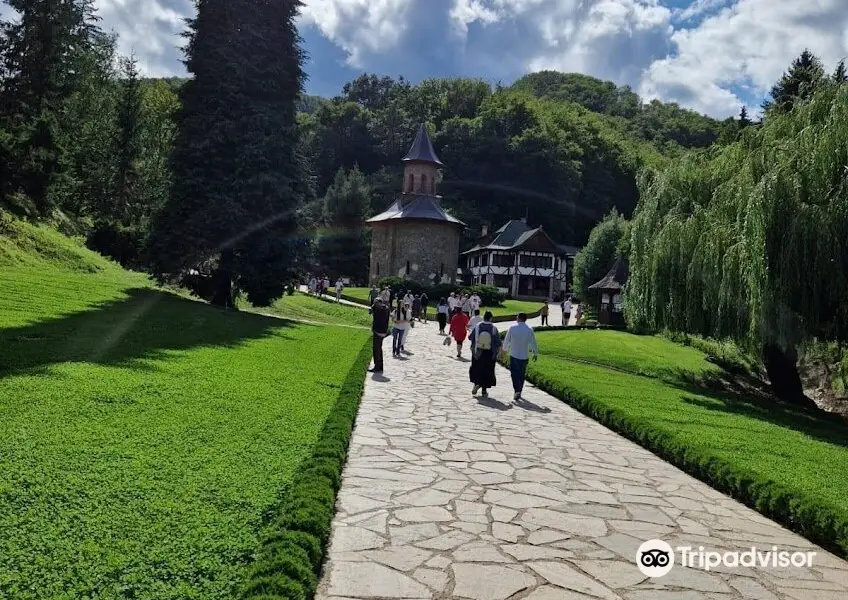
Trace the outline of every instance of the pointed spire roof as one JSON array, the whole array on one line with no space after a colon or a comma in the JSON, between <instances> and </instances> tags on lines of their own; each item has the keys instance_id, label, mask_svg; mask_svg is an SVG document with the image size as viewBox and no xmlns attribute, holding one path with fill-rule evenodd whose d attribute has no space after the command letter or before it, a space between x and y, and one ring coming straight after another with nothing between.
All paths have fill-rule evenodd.
<instances>
[{"instance_id":1,"label":"pointed spire roof","mask_svg":"<svg viewBox=\"0 0 848 600\"><path fill-rule=\"evenodd\" d=\"M404 162L415 161L428 162L439 166L443 166L443 164L436 155L424 123L422 123L418 131L415 139L407 155L402 159Z\"/></svg>"}]
</instances>

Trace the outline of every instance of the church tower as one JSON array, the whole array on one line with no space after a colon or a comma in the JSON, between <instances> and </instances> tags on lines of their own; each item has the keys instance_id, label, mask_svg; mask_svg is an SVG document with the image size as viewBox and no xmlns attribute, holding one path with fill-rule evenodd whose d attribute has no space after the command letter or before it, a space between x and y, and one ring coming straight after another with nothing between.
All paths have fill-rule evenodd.
<instances>
[{"instance_id":1,"label":"church tower","mask_svg":"<svg viewBox=\"0 0 848 600\"><path fill-rule=\"evenodd\" d=\"M464 224L444 211L441 206L441 197L436 194L439 169L444 166L437 156L424 124L422 124L406 156L402 159L404 170L401 194L386 211L368 220L367 224L372 228L372 238L369 283L374 284L384 277L401 277L413 280L425 286L456 281L460 238Z\"/></svg>"}]
</instances>

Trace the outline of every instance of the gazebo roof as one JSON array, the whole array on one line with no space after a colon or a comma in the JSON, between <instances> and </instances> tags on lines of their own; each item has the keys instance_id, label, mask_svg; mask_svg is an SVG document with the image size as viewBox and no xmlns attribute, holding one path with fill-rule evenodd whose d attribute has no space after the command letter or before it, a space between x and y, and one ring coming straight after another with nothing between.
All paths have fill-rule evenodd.
<instances>
[{"instance_id":1,"label":"gazebo roof","mask_svg":"<svg viewBox=\"0 0 848 600\"><path fill-rule=\"evenodd\" d=\"M589 290L615 291L623 289L627 281L629 274L628 264L624 257L619 256L616 260L613 266L604 278L594 284L589 286Z\"/></svg>"}]
</instances>

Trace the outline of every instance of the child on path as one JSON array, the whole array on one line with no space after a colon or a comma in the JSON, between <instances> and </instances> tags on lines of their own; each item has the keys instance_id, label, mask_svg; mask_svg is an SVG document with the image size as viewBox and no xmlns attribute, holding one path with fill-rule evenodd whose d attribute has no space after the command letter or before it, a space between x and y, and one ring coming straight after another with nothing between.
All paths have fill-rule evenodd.
<instances>
[{"instance_id":1,"label":"child on path","mask_svg":"<svg viewBox=\"0 0 848 600\"><path fill-rule=\"evenodd\" d=\"M549 309L549 305L547 300L545 300L541 309L541 326L548 326Z\"/></svg>"},{"instance_id":2,"label":"child on path","mask_svg":"<svg viewBox=\"0 0 848 600\"><path fill-rule=\"evenodd\" d=\"M458 308L451 319L450 326L450 333L456 343L457 351L457 359L461 358L463 342L465 341L468 332L467 329L469 321L469 317L459 308Z\"/></svg>"}]
</instances>

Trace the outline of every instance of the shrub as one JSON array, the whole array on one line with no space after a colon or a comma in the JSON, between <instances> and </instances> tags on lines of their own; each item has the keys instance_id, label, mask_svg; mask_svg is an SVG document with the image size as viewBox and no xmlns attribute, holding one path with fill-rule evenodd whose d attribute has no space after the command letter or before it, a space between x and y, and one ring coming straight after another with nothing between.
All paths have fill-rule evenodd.
<instances>
[{"instance_id":1,"label":"shrub","mask_svg":"<svg viewBox=\"0 0 848 600\"><path fill-rule=\"evenodd\" d=\"M388 277L381 279L378 283L378 288L381 289L388 286L396 294L402 291L409 291L415 294L419 294L425 290L424 286L412 280L405 279L400 277Z\"/></svg>"},{"instance_id":2,"label":"shrub","mask_svg":"<svg viewBox=\"0 0 848 600\"><path fill-rule=\"evenodd\" d=\"M488 307L501 305L505 299L505 295L497 288L493 286L483 285L475 285L473 286L463 288L464 292L471 294L475 293L479 295L483 303L483 305Z\"/></svg>"}]
</instances>

